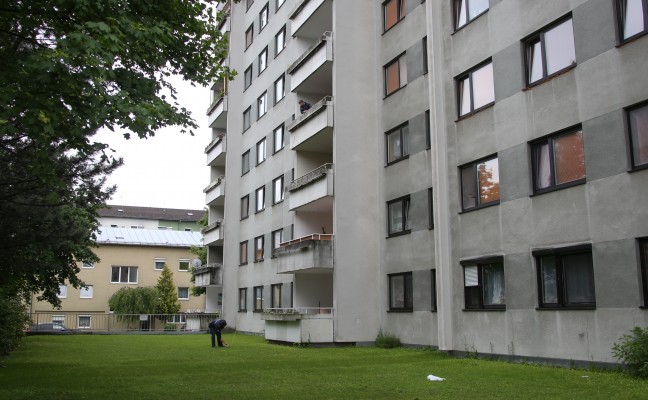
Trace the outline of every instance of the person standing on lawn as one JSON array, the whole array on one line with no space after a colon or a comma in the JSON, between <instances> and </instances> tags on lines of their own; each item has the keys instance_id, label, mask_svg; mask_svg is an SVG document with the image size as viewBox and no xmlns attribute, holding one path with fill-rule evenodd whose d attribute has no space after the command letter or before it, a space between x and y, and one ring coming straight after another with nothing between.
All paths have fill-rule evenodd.
<instances>
[{"instance_id":1,"label":"person standing on lawn","mask_svg":"<svg viewBox=\"0 0 648 400\"><path fill-rule=\"evenodd\" d=\"M218 347L225 347L222 338L221 334L223 329L227 326L227 322L223 319L213 319L208 325L211 337L211 342L212 348L216 347L215 335L217 338Z\"/></svg>"}]
</instances>

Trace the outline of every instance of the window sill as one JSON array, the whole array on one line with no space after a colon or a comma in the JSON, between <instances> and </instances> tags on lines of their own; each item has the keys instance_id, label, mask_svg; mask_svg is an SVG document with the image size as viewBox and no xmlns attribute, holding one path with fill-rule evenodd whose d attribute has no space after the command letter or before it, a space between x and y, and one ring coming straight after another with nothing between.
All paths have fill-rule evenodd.
<instances>
[{"instance_id":1,"label":"window sill","mask_svg":"<svg viewBox=\"0 0 648 400\"><path fill-rule=\"evenodd\" d=\"M247 313L247 309L239 309L238 312L241 313Z\"/></svg>"},{"instance_id":2,"label":"window sill","mask_svg":"<svg viewBox=\"0 0 648 400\"><path fill-rule=\"evenodd\" d=\"M264 260L262 257L261 259L255 260L254 263L259 263L264 261Z\"/></svg>"},{"instance_id":3,"label":"window sill","mask_svg":"<svg viewBox=\"0 0 648 400\"><path fill-rule=\"evenodd\" d=\"M616 48L619 48L624 46L627 44L631 43L644 36L648 34L648 30L645 31L641 32L640 32L626 39L624 39L620 40L618 44L617 43Z\"/></svg>"},{"instance_id":4,"label":"window sill","mask_svg":"<svg viewBox=\"0 0 648 400\"><path fill-rule=\"evenodd\" d=\"M496 201L468 209L464 209L460 212L459 213L460 215L463 214L483 209L495 206L497 206L500 204L500 200Z\"/></svg>"},{"instance_id":5,"label":"window sill","mask_svg":"<svg viewBox=\"0 0 648 400\"><path fill-rule=\"evenodd\" d=\"M255 215L260 213L264 211L265 209L266 208L259 210L255 211Z\"/></svg>"},{"instance_id":6,"label":"window sill","mask_svg":"<svg viewBox=\"0 0 648 400\"><path fill-rule=\"evenodd\" d=\"M387 163L385 166L385 168L398 163L407 159L409 159L410 155L408 154L402 157Z\"/></svg>"},{"instance_id":7,"label":"window sill","mask_svg":"<svg viewBox=\"0 0 648 400\"><path fill-rule=\"evenodd\" d=\"M469 118L481 112L494 106L496 102L492 102L490 103L485 105L466 114L459 116L459 118L454 122L456 123Z\"/></svg>"},{"instance_id":8,"label":"window sill","mask_svg":"<svg viewBox=\"0 0 648 400\"><path fill-rule=\"evenodd\" d=\"M543 84L554 79L555 78L564 74L570 71L575 68L578 64L574 63L569 66L562 69L550 75L532 83L528 83L526 88L522 90L524 91L531 90L535 87Z\"/></svg>"},{"instance_id":9,"label":"window sill","mask_svg":"<svg viewBox=\"0 0 648 400\"><path fill-rule=\"evenodd\" d=\"M387 313L412 313L413 311L413 309L391 309L387 310Z\"/></svg>"},{"instance_id":10,"label":"window sill","mask_svg":"<svg viewBox=\"0 0 648 400\"><path fill-rule=\"evenodd\" d=\"M596 310L596 306L585 306L581 307L575 306L566 306L564 307L536 307L536 311L570 311L579 310L587 311Z\"/></svg>"},{"instance_id":11,"label":"window sill","mask_svg":"<svg viewBox=\"0 0 648 400\"><path fill-rule=\"evenodd\" d=\"M389 239L389 238L401 236L406 235L411 233L411 229L410 229L399 232L391 233L385 238Z\"/></svg>"},{"instance_id":12,"label":"window sill","mask_svg":"<svg viewBox=\"0 0 648 400\"><path fill-rule=\"evenodd\" d=\"M550 193L573 187L582 185L586 183L586 179L582 179L575 181L548 188L543 189L535 192L530 195L530 197L534 197L548 193Z\"/></svg>"},{"instance_id":13,"label":"window sill","mask_svg":"<svg viewBox=\"0 0 648 400\"><path fill-rule=\"evenodd\" d=\"M506 308L504 307L502 308L466 308L462 309L462 311L467 312L501 312L506 311Z\"/></svg>"}]
</instances>

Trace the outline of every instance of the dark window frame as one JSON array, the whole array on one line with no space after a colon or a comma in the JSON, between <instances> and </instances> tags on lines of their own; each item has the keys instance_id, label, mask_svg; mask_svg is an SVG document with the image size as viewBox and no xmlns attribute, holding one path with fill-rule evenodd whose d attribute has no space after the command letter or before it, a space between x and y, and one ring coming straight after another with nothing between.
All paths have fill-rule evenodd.
<instances>
[{"instance_id":1,"label":"dark window frame","mask_svg":"<svg viewBox=\"0 0 648 400\"><path fill-rule=\"evenodd\" d=\"M263 312L264 308L263 309L264 298L263 291L264 287L262 286L255 286L254 288L253 286L254 303L253 312ZM261 307L259 309L257 306L257 299L260 298L260 303Z\"/></svg>"},{"instance_id":2,"label":"dark window frame","mask_svg":"<svg viewBox=\"0 0 648 400\"><path fill-rule=\"evenodd\" d=\"M249 194L242 197L240 206L241 206L241 216L240 220L243 220L249 218ZM246 205L244 208L244 203L246 203Z\"/></svg>"},{"instance_id":3,"label":"dark window frame","mask_svg":"<svg viewBox=\"0 0 648 400\"><path fill-rule=\"evenodd\" d=\"M241 176L243 176L249 172L250 170L250 150L248 150L242 154L242 172Z\"/></svg>"},{"instance_id":4,"label":"dark window frame","mask_svg":"<svg viewBox=\"0 0 648 400\"><path fill-rule=\"evenodd\" d=\"M250 9L254 2L254 0L246 0L246 12Z\"/></svg>"},{"instance_id":5,"label":"dark window frame","mask_svg":"<svg viewBox=\"0 0 648 400\"><path fill-rule=\"evenodd\" d=\"M285 146L285 125L282 123L274 129L273 130L273 155L277 153L282 150ZM278 129L281 129L281 140L280 142L276 141L277 137L276 133ZM280 143L280 147L278 149L277 146L278 143Z\"/></svg>"},{"instance_id":6,"label":"dark window frame","mask_svg":"<svg viewBox=\"0 0 648 400\"><path fill-rule=\"evenodd\" d=\"M406 122L390 130L385 133L385 145L386 151L385 156L386 166L389 166L405 159L409 158L410 154L409 130L409 126L408 122ZM389 136L397 134L400 136L400 156L390 161L390 154L391 152Z\"/></svg>"},{"instance_id":7,"label":"dark window frame","mask_svg":"<svg viewBox=\"0 0 648 400\"><path fill-rule=\"evenodd\" d=\"M396 26L405 18L406 14L405 4L405 0L386 0L382 2L383 20L383 33L387 32ZM391 26L387 27L387 4L393 2L391 1L396 1L397 3L396 15L397 19Z\"/></svg>"},{"instance_id":8,"label":"dark window frame","mask_svg":"<svg viewBox=\"0 0 648 400\"><path fill-rule=\"evenodd\" d=\"M428 188L428 214L429 212L428 219L428 229L430 230L434 229L434 211L433 188Z\"/></svg>"},{"instance_id":9,"label":"dark window frame","mask_svg":"<svg viewBox=\"0 0 648 400\"><path fill-rule=\"evenodd\" d=\"M250 128L252 124L251 106L250 106L245 110L243 112L243 133L245 133ZM248 124L246 127L246 114L247 116L248 120Z\"/></svg>"},{"instance_id":10,"label":"dark window frame","mask_svg":"<svg viewBox=\"0 0 648 400\"><path fill-rule=\"evenodd\" d=\"M258 76L259 76L266 70L267 70L269 64L268 51L268 46L267 46L259 53L258 58ZM261 69L262 65L261 61L263 53L264 55L265 53L265 68Z\"/></svg>"},{"instance_id":11,"label":"dark window frame","mask_svg":"<svg viewBox=\"0 0 648 400\"><path fill-rule=\"evenodd\" d=\"M260 187L255 190L255 214L259 213L264 211L266 207L265 194L265 185ZM263 207L261 208L258 207L259 203L258 200L259 196L259 192L261 192L262 193Z\"/></svg>"},{"instance_id":12,"label":"dark window frame","mask_svg":"<svg viewBox=\"0 0 648 400\"><path fill-rule=\"evenodd\" d=\"M286 90L285 83L286 83L285 74L282 74L279 78L275 80L273 87L274 87L274 97L273 95L274 105L275 105L285 98L286 94ZM282 80L282 93L281 98L277 99L277 83Z\"/></svg>"},{"instance_id":13,"label":"dark window frame","mask_svg":"<svg viewBox=\"0 0 648 400\"><path fill-rule=\"evenodd\" d=\"M275 10L279 10L283 5L284 3L285 5L285 0L281 0L281 2L280 4L279 2L280 0L275 0Z\"/></svg>"},{"instance_id":14,"label":"dark window frame","mask_svg":"<svg viewBox=\"0 0 648 400\"><path fill-rule=\"evenodd\" d=\"M247 288L239 288L239 312L247 312Z\"/></svg>"},{"instance_id":15,"label":"dark window frame","mask_svg":"<svg viewBox=\"0 0 648 400\"><path fill-rule=\"evenodd\" d=\"M269 25L270 15L269 6L269 2L267 2L264 7L263 6L261 10L259 13L259 33L267 26ZM263 22L262 16L265 9L266 15L266 20L264 25Z\"/></svg>"},{"instance_id":16,"label":"dark window frame","mask_svg":"<svg viewBox=\"0 0 648 400\"><path fill-rule=\"evenodd\" d=\"M257 99L257 121L267 114L269 110L268 98L268 94L266 89ZM262 103L264 106L263 113L260 111L262 111L261 107Z\"/></svg>"},{"instance_id":17,"label":"dark window frame","mask_svg":"<svg viewBox=\"0 0 648 400\"><path fill-rule=\"evenodd\" d=\"M531 251L535 261L538 298L538 310L583 309L596 309L596 298L595 281L592 248L591 244L586 244L561 248L541 249ZM568 302L566 299L566 292L568 285L566 282L565 269L570 267L565 265L564 257L579 254L588 254L590 258L589 271L591 278L591 286L593 301L589 302ZM542 259L545 257L555 257L557 302L553 303L545 302L543 298Z\"/></svg>"},{"instance_id":18,"label":"dark window frame","mask_svg":"<svg viewBox=\"0 0 648 400\"><path fill-rule=\"evenodd\" d=\"M624 22L625 14L624 10L628 0L615 0L615 18L617 29L617 40L618 46L623 45L647 34L648 34L648 0L639 0L642 6L644 29L624 39L625 20Z\"/></svg>"},{"instance_id":19,"label":"dark window frame","mask_svg":"<svg viewBox=\"0 0 648 400\"><path fill-rule=\"evenodd\" d=\"M485 157L463 165L459 166L459 178L461 201L462 212L468 212L494 206L499 205L501 200L501 192L499 198L490 202L482 203L480 202L479 189L479 177L477 167L480 163L487 162L494 159L498 161L498 185L500 185L499 172L499 158L497 152L496 154ZM463 170L470 167L475 169L474 177L475 176L474 188L477 188L474 192L478 195L475 201L475 206L466 208L463 201L464 195L463 190L464 186L463 181ZM501 191L501 187L497 190Z\"/></svg>"},{"instance_id":20,"label":"dark window frame","mask_svg":"<svg viewBox=\"0 0 648 400\"><path fill-rule=\"evenodd\" d=\"M249 261L249 245L248 240L246 240L239 243L239 266L247 265ZM243 252L244 247L245 248L245 252ZM245 255L245 258L243 258L243 255Z\"/></svg>"},{"instance_id":21,"label":"dark window frame","mask_svg":"<svg viewBox=\"0 0 648 400\"><path fill-rule=\"evenodd\" d=\"M257 142L255 146L256 152L256 166L258 166L267 160L267 138L263 137L260 141ZM260 155L264 156L262 157L264 158L260 159ZM263 149L259 148L263 146Z\"/></svg>"},{"instance_id":22,"label":"dark window frame","mask_svg":"<svg viewBox=\"0 0 648 400\"><path fill-rule=\"evenodd\" d=\"M277 283L279 284L271 284L271 308L281 308L282 306L282 288L283 284L281 283ZM275 296L275 288L279 288L278 300ZM274 306L277 305L277 307ZM279 304L274 304L277 303Z\"/></svg>"},{"instance_id":23,"label":"dark window frame","mask_svg":"<svg viewBox=\"0 0 648 400\"><path fill-rule=\"evenodd\" d=\"M280 176L272 180L272 204L273 206L282 203L285 199L285 180L284 175L280 175ZM282 189L281 194L281 198L280 200L276 201L276 182L280 180L281 182L281 187Z\"/></svg>"},{"instance_id":24,"label":"dark window frame","mask_svg":"<svg viewBox=\"0 0 648 400\"><path fill-rule=\"evenodd\" d=\"M624 110L625 114L625 118L624 122L626 127L628 148L627 150L628 154L629 171L637 171L641 170L648 169L648 161L642 164L637 164L635 158L634 152L635 148L635 144L633 138L632 126L631 119L631 113L636 110L647 108L648 110L648 101L644 101L625 108Z\"/></svg>"},{"instance_id":25,"label":"dark window frame","mask_svg":"<svg viewBox=\"0 0 648 400\"><path fill-rule=\"evenodd\" d=\"M245 37L245 46L246 46L244 51L247 51L251 46L254 40L254 23L252 23L244 33ZM250 38L249 43L248 42L248 34Z\"/></svg>"},{"instance_id":26,"label":"dark window frame","mask_svg":"<svg viewBox=\"0 0 648 400\"><path fill-rule=\"evenodd\" d=\"M492 106L496 103L495 94L494 69L492 59L489 58L459 75L455 78L457 115L459 120L465 119L478 113ZM493 93L493 100L476 108L475 107L475 86L473 78L473 75L490 64L493 71L492 79ZM466 113L462 114L463 86L462 82L463 82L467 79L470 87L469 96L470 109Z\"/></svg>"},{"instance_id":27,"label":"dark window frame","mask_svg":"<svg viewBox=\"0 0 648 400\"><path fill-rule=\"evenodd\" d=\"M278 246L275 247L275 237L277 233L279 233L281 237L279 238L281 239L280 243L282 243L284 239L283 238L283 232L284 230L285 229L282 228L272 231L271 236L271 249L272 257L273 259L275 257L274 252L274 250L280 247Z\"/></svg>"},{"instance_id":28,"label":"dark window frame","mask_svg":"<svg viewBox=\"0 0 648 400\"><path fill-rule=\"evenodd\" d=\"M387 229L388 237L393 237L412 233L411 232L411 202L410 195L406 195L389 201L387 203ZM401 213L403 221L401 222L402 226L402 230L396 230L392 231L391 216L391 205L396 204L401 202Z\"/></svg>"},{"instance_id":29,"label":"dark window frame","mask_svg":"<svg viewBox=\"0 0 648 400\"><path fill-rule=\"evenodd\" d=\"M275 51L274 55L275 59L279 54L281 54L286 47L287 43L286 32L286 25L285 25L275 34L275 38L274 42L275 46ZM282 32L283 34L283 40L281 43L281 47L278 46L278 42L279 36Z\"/></svg>"},{"instance_id":30,"label":"dark window frame","mask_svg":"<svg viewBox=\"0 0 648 400\"><path fill-rule=\"evenodd\" d=\"M402 272L398 273L388 274L389 306L388 310L391 312L413 312L413 281L412 272ZM392 279L403 277L403 306L399 307L394 305L395 299L392 297L393 293L392 286L393 288L393 283Z\"/></svg>"},{"instance_id":31,"label":"dark window frame","mask_svg":"<svg viewBox=\"0 0 648 400\"><path fill-rule=\"evenodd\" d=\"M407 65L406 52L403 52L389 62L383 66L383 73L384 95L384 99L392 95L407 86ZM399 86L390 92L388 84L389 78L388 72L389 68L394 64L398 64L398 74ZM401 82L401 57L405 66L405 82Z\"/></svg>"},{"instance_id":32,"label":"dark window frame","mask_svg":"<svg viewBox=\"0 0 648 400\"><path fill-rule=\"evenodd\" d=\"M648 308L648 237L647 237L637 239L638 250L639 252L638 258L640 270L642 295L643 303L641 307L644 308Z\"/></svg>"},{"instance_id":33,"label":"dark window frame","mask_svg":"<svg viewBox=\"0 0 648 400\"><path fill-rule=\"evenodd\" d=\"M452 8L453 18L453 23L454 31L456 32L464 28L472 22L489 11L490 5L483 11L471 18L470 17L470 11L469 13L470 5L470 0L465 0L466 10L465 8L466 16L466 21L463 25L459 25L459 14L458 16L459 9L456 4L463 0L453 0Z\"/></svg>"},{"instance_id":34,"label":"dark window frame","mask_svg":"<svg viewBox=\"0 0 648 400\"><path fill-rule=\"evenodd\" d=\"M431 269L430 271L431 283L431 311L436 313L437 309L437 288L436 269Z\"/></svg>"},{"instance_id":35,"label":"dark window frame","mask_svg":"<svg viewBox=\"0 0 648 400\"><path fill-rule=\"evenodd\" d=\"M587 176L586 172L584 140L583 130L581 125L577 125L551 134L535 140L529 143L531 156L531 169L532 177L531 181L533 186L533 195L537 195L555 191L583 184L586 182ZM578 133L579 131L581 135L581 142L583 145L583 161L586 175L582 178L560 184L556 184L556 175L557 173L555 157L555 140L562 137ZM544 188L538 188L538 175L537 166L538 156L537 152L539 148L546 144L548 147L550 168L551 174L549 186Z\"/></svg>"},{"instance_id":36,"label":"dark window frame","mask_svg":"<svg viewBox=\"0 0 648 400\"><path fill-rule=\"evenodd\" d=\"M259 235L261 236L256 236L253 241L254 245L254 263L263 262L265 258L265 235ZM260 250L260 257L259 254L259 250L257 247L257 242L260 238L260 240L261 245Z\"/></svg>"},{"instance_id":37,"label":"dark window frame","mask_svg":"<svg viewBox=\"0 0 648 400\"><path fill-rule=\"evenodd\" d=\"M253 64L250 64L248 68L244 71L244 91L248 89L251 85L253 81Z\"/></svg>"},{"instance_id":38,"label":"dark window frame","mask_svg":"<svg viewBox=\"0 0 648 400\"><path fill-rule=\"evenodd\" d=\"M502 311L506 310L506 277L504 264L504 260L502 256L497 256L493 257L488 257L470 260L463 260L459 262L462 267L464 295L464 311ZM502 274L502 283L504 295L504 304L486 304L484 298L485 292L484 269L496 266L501 266ZM466 267L477 267L477 273L478 285L466 286ZM471 291L466 289L469 288L477 288L473 291L480 296L476 304L472 304L470 299Z\"/></svg>"}]
</instances>

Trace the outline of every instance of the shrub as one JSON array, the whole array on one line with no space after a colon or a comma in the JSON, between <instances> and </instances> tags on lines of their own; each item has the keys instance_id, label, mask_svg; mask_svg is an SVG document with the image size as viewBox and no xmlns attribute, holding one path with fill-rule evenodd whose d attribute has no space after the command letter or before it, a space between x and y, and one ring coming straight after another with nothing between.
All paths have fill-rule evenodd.
<instances>
[{"instance_id":1,"label":"shrub","mask_svg":"<svg viewBox=\"0 0 648 400\"><path fill-rule=\"evenodd\" d=\"M626 334L621 337L618 342L615 342L612 348L612 354L622 362L628 372L633 375L644 378L648 378L648 327L643 329L639 327L636 327L631 330L631 334Z\"/></svg>"},{"instance_id":2,"label":"shrub","mask_svg":"<svg viewBox=\"0 0 648 400\"><path fill-rule=\"evenodd\" d=\"M164 327L164 330L167 331L175 331L176 329L176 325L172 323L166 323Z\"/></svg>"},{"instance_id":3,"label":"shrub","mask_svg":"<svg viewBox=\"0 0 648 400\"><path fill-rule=\"evenodd\" d=\"M381 348L396 348L401 346L401 343L398 337L393 336L385 333L381 330L376 338L375 346Z\"/></svg>"},{"instance_id":4,"label":"shrub","mask_svg":"<svg viewBox=\"0 0 648 400\"><path fill-rule=\"evenodd\" d=\"M0 359L4 357L17 348L24 334L24 330L29 321L29 316L25 306L20 299L7 296L0 292Z\"/></svg>"}]
</instances>

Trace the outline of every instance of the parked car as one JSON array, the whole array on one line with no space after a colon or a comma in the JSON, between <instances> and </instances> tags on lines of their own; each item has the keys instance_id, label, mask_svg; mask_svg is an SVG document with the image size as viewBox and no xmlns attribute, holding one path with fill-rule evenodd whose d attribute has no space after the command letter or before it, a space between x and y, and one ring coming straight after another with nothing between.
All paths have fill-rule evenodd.
<instances>
[{"instance_id":1,"label":"parked car","mask_svg":"<svg viewBox=\"0 0 648 400\"><path fill-rule=\"evenodd\" d=\"M76 330L67 328L62 324L58 323L40 323L31 326L25 330L25 334L61 334L72 333Z\"/></svg>"}]
</instances>

